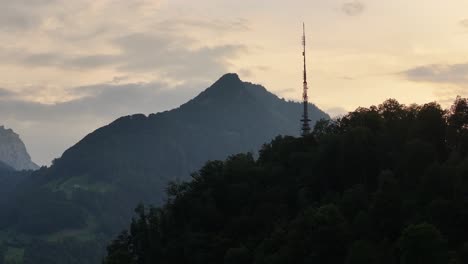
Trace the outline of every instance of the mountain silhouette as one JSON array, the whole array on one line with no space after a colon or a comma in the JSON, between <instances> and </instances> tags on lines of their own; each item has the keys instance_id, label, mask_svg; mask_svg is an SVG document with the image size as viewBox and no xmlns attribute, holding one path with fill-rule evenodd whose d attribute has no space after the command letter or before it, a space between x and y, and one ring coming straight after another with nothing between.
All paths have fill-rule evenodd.
<instances>
[{"instance_id":1,"label":"mountain silhouette","mask_svg":"<svg viewBox=\"0 0 468 264\"><path fill-rule=\"evenodd\" d=\"M169 180L185 179L208 160L221 159L231 154L246 151L256 152L262 144L279 135L299 135L300 129L299 117L302 109L300 104L280 99L261 86L241 81L236 74L226 74L195 98L173 110L147 116L141 114L123 117L87 136L77 144L66 151L60 159L55 160L47 174L55 178L85 177L91 181L117 182L120 178L115 175L128 170L132 173L136 171L143 173L150 172L165 183ZM310 115L314 121L328 116L313 105L311 105Z\"/></svg>"},{"instance_id":2,"label":"mountain silhouette","mask_svg":"<svg viewBox=\"0 0 468 264\"><path fill-rule=\"evenodd\" d=\"M269 92L263 86L241 81L237 74L226 74L195 98L175 109L147 116L139 114L122 117L109 124L91 133L69 149L48 168L42 168L34 173L17 188L16 194L11 197L8 208L4 209L0 228L13 234L18 233L31 237L54 241L68 238L85 237L87 241L93 241L100 237L110 238L130 221L135 204L142 202L159 205L165 200L168 183L172 181L189 180L191 174L209 160L223 159L230 155L247 151L255 153L265 143L279 135L299 135L302 104L284 100ZM311 104L309 108L311 120L315 121L329 116ZM25 242L26 252L28 247L38 248Z\"/></svg>"}]
</instances>

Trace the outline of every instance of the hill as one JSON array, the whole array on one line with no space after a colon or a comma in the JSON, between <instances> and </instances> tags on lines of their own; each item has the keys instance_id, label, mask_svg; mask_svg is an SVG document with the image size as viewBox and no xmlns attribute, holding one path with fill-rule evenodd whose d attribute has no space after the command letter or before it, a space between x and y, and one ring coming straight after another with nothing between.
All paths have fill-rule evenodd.
<instances>
[{"instance_id":1,"label":"hill","mask_svg":"<svg viewBox=\"0 0 468 264\"><path fill-rule=\"evenodd\" d=\"M317 123L313 135L301 138L279 137L263 147L257 160L250 154L233 155L224 161L210 161L187 182L169 185L170 199L160 208L138 206L133 223L108 248L107 264L158 263L250 263L261 264L282 263L373 264L422 263L429 264L468 263L468 99L458 98L453 107L445 112L437 103L405 106L391 99L376 107L360 108L337 120Z\"/></svg>"},{"instance_id":2,"label":"hill","mask_svg":"<svg viewBox=\"0 0 468 264\"><path fill-rule=\"evenodd\" d=\"M5 243L10 245L13 237L16 251L23 250L24 264L46 257L42 263L70 263L80 258L79 263L99 263L99 243L114 235L129 223L132 215L131 210L138 201L160 205L166 198L167 182L186 180L208 160L224 159L231 154L248 151L256 152L262 144L279 135L299 135L301 104L280 99L261 86L241 81L236 74L227 74L195 98L173 110L146 116L141 114L123 117L104 127L98 129L64 152L63 156L55 160L50 168L41 168L20 185L13 203L2 211L0 226L6 235ZM311 104L310 116L313 121L330 117Z\"/></svg>"},{"instance_id":3,"label":"hill","mask_svg":"<svg viewBox=\"0 0 468 264\"><path fill-rule=\"evenodd\" d=\"M4 126L0 126L0 161L8 166L17 170L34 170L39 168L36 164L31 161L31 158L27 151L25 146L18 134L17 134L11 129L7 129L6 130Z\"/></svg>"}]
</instances>

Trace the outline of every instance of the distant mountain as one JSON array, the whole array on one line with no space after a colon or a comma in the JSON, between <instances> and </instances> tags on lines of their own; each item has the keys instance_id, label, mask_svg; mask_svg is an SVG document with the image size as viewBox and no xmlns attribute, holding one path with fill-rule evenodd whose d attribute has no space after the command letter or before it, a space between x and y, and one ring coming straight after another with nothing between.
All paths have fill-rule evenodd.
<instances>
[{"instance_id":1,"label":"distant mountain","mask_svg":"<svg viewBox=\"0 0 468 264\"><path fill-rule=\"evenodd\" d=\"M140 114L120 118L112 123L93 132L65 152L61 158L55 160L50 168L44 168L34 173L29 180L22 183L21 189L4 217L3 229L22 234L26 237L39 237L48 241L58 241L70 237L77 239L81 242L95 241L99 238L108 238L128 224L135 204L142 202L159 205L166 199L166 191L169 181L186 180L208 160L223 159L230 155L248 151L255 152L265 143L279 135L299 135L302 104L282 100L259 85L241 81L236 74L226 74L210 87L193 99L176 109L147 116ZM310 105L310 116L313 121L330 117L313 105ZM30 247L25 251L36 250L39 247ZM69 260L60 259L61 263L69 263ZM87 263L82 256L79 263ZM56 247L52 251L60 251ZM45 263L53 263L52 259ZM66 254L74 255L73 251Z\"/></svg>"},{"instance_id":2,"label":"distant mountain","mask_svg":"<svg viewBox=\"0 0 468 264\"><path fill-rule=\"evenodd\" d=\"M34 170L39 168L36 164L31 161L31 158L27 151L25 146L18 134L17 134L11 129L5 129L5 126L0 126L0 161L8 166L13 168L16 170Z\"/></svg>"},{"instance_id":3,"label":"distant mountain","mask_svg":"<svg viewBox=\"0 0 468 264\"><path fill-rule=\"evenodd\" d=\"M12 171L16 170L15 169L1 161L0 162L0 173L8 172Z\"/></svg>"}]
</instances>

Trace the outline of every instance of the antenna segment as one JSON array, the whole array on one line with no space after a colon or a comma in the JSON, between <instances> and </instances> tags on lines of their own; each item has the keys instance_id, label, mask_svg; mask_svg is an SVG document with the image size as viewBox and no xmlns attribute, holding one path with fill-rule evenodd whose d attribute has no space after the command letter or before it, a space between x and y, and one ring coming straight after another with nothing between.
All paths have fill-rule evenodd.
<instances>
[{"instance_id":1,"label":"antenna segment","mask_svg":"<svg viewBox=\"0 0 468 264\"><path fill-rule=\"evenodd\" d=\"M308 86L307 82L306 61L306 44L305 29L305 25L303 22L303 34L302 38L303 54L303 113L301 121L302 123L302 136L306 136L306 135L310 134L311 129L309 123L311 121L308 116Z\"/></svg>"}]
</instances>

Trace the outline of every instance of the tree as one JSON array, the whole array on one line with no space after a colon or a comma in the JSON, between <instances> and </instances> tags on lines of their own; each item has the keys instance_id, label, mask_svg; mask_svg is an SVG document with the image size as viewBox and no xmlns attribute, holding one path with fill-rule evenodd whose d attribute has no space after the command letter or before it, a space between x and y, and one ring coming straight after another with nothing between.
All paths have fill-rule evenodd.
<instances>
[{"instance_id":1,"label":"tree","mask_svg":"<svg viewBox=\"0 0 468 264\"><path fill-rule=\"evenodd\" d=\"M400 260L401 264L446 264L449 260L449 256L446 243L438 229L434 226L426 223L414 225L408 226L403 232L398 242L400 253Z\"/></svg>"},{"instance_id":2,"label":"tree","mask_svg":"<svg viewBox=\"0 0 468 264\"><path fill-rule=\"evenodd\" d=\"M108 254L103 264L135 264L137 263L134 256L133 257L132 250L131 237L127 231L123 231L107 248Z\"/></svg>"},{"instance_id":3,"label":"tree","mask_svg":"<svg viewBox=\"0 0 468 264\"><path fill-rule=\"evenodd\" d=\"M346 261L346 264L376 264L378 263L378 259L376 253L376 249L372 244L371 242L363 240L358 240L353 243L350 248L348 254Z\"/></svg>"},{"instance_id":4,"label":"tree","mask_svg":"<svg viewBox=\"0 0 468 264\"><path fill-rule=\"evenodd\" d=\"M465 242L461 247L458 254L460 258L461 262L461 263L465 264L468 263L468 242Z\"/></svg>"},{"instance_id":5,"label":"tree","mask_svg":"<svg viewBox=\"0 0 468 264\"><path fill-rule=\"evenodd\" d=\"M467 153L468 145L468 99L466 98L457 97L454 103L450 109L448 114L447 121L448 125L447 130L447 140L450 148L464 155Z\"/></svg>"},{"instance_id":6,"label":"tree","mask_svg":"<svg viewBox=\"0 0 468 264\"><path fill-rule=\"evenodd\" d=\"M374 194L373 201L370 207L370 213L373 225L375 230L374 234L382 239L388 239L392 240L398 237L401 229L403 217L402 214L402 202L401 191L399 187L399 182L395 179L394 174L390 171L382 171L379 176L379 185L378 189Z\"/></svg>"},{"instance_id":7,"label":"tree","mask_svg":"<svg viewBox=\"0 0 468 264\"><path fill-rule=\"evenodd\" d=\"M446 128L447 127L445 115L446 115L446 111L443 110L439 104L433 102L433 103L424 104L419 110L417 114L416 118L412 127L412 136L429 143L433 145L437 151L440 157L446 156L445 138Z\"/></svg>"},{"instance_id":8,"label":"tree","mask_svg":"<svg viewBox=\"0 0 468 264\"><path fill-rule=\"evenodd\" d=\"M301 215L296 218L289 229L287 236L287 241L285 246L288 248L289 255L294 257L300 264L303 259L309 259L314 262L319 262L333 264L343 263L346 252L346 245L348 237L346 222L339 209L335 204L326 204L317 209L309 208ZM291 263L295 263L293 260Z\"/></svg>"},{"instance_id":9,"label":"tree","mask_svg":"<svg viewBox=\"0 0 468 264\"><path fill-rule=\"evenodd\" d=\"M224 264L247 264L251 263L250 261L251 257L249 251L246 247L242 246L241 247L228 249L225 255L224 260Z\"/></svg>"}]
</instances>

